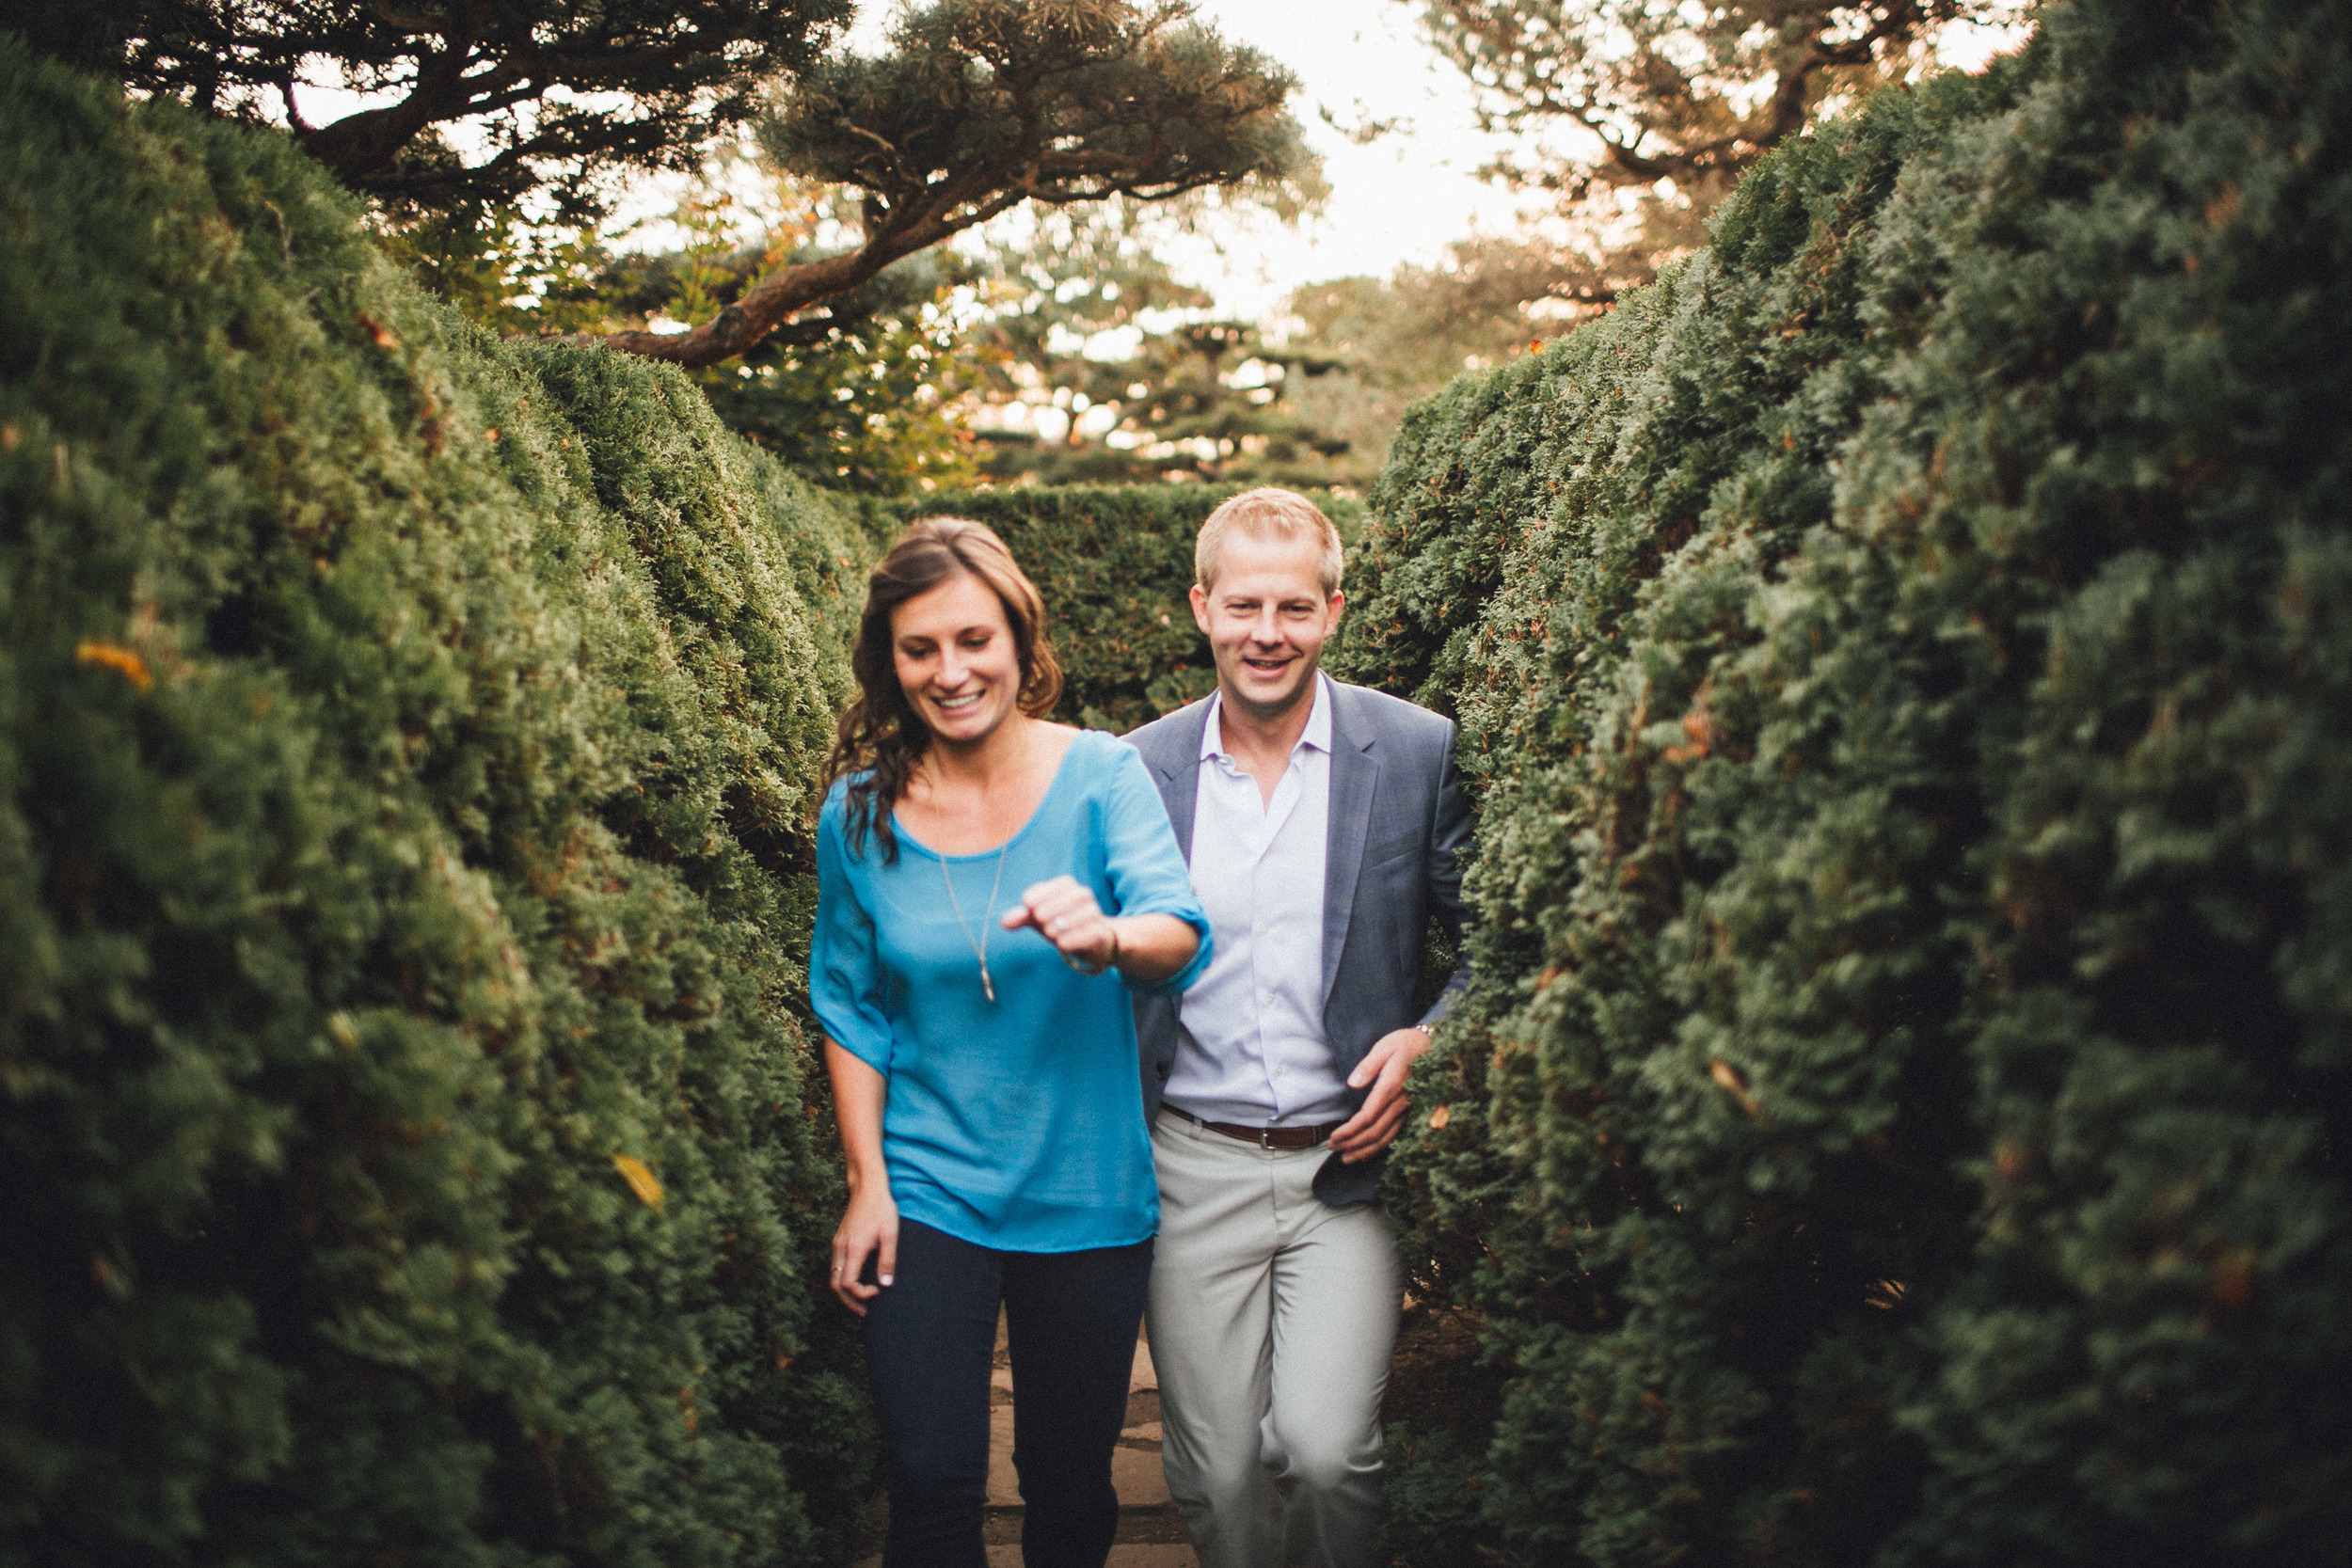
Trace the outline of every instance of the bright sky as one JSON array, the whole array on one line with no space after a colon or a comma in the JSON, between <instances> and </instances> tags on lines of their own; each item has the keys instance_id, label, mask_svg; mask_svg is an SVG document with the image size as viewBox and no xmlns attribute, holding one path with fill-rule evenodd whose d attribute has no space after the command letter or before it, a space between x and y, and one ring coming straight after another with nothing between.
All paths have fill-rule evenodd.
<instances>
[{"instance_id":1,"label":"bright sky","mask_svg":"<svg viewBox=\"0 0 2352 1568\"><path fill-rule=\"evenodd\" d=\"M1231 41L1250 44L1293 71L1302 83L1294 109L1323 161L1333 193L1324 213L1291 230L1268 221L1229 240L1222 257L1204 243L1186 273L1217 294L1220 313L1248 319L1262 317L1300 283L1353 275L1387 276L1403 262L1435 263L1454 240L1513 229L1521 206L1540 207L1540 195L1518 195L1475 175L1504 145L1476 127L1468 81L1423 40L1415 0L1196 0L1197 9ZM1937 49L1944 63L1974 70L1994 53L2023 43L2022 28L1963 26L1949 29ZM1317 109L1327 109L1346 127L1373 119L1400 120L1396 130L1359 147L1325 122Z\"/></svg>"},{"instance_id":2,"label":"bright sky","mask_svg":"<svg viewBox=\"0 0 2352 1568\"><path fill-rule=\"evenodd\" d=\"M1302 83L1294 109L1322 160L1332 196L1323 213L1293 229L1263 221L1229 242L1221 259L1204 243L1190 272L1217 294L1221 313L1255 319L1302 282L1353 275L1386 276L1402 262L1436 262L1448 244L1474 232L1510 230L1522 198L1474 173L1500 147L1474 126L1467 81L1422 40L1415 8L1397 0L1199 0L1200 13L1232 41L1249 44L1293 71ZM1359 147L1323 120L1320 107L1349 128L1372 119L1399 121L1396 129Z\"/></svg>"},{"instance_id":3,"label":"bright sky","mask_svg":"<svg viewBox=\"0 0 2352 1568\"><path fill-rule=\"evenodd\" d=\"M1269 218L1226 225L1221 246L1206 239L1183 245L1175 260L1188 278L1217 294L1217 313L1250 319L1266 312L1301 283L1351 275L1386 276L1403 261L1435 262L1453 239L1512 228L1520 198L1475 176L1475 169L1498 149L1475 129L1466 82L1419 38L1416 7L1404 0L1195 0L1196 8L1229 41L1249 44L1296 74L1302 86L1292 105L1323 162L1332 195L1322 213L1292 229ZM882 0L864 0L849 42L857 49L879 51L895 7ZM1350 128L1370 119L1399 121L1396 130L1359 147L1321 119L1321 107Z\"/></svg>"}]
</instances>

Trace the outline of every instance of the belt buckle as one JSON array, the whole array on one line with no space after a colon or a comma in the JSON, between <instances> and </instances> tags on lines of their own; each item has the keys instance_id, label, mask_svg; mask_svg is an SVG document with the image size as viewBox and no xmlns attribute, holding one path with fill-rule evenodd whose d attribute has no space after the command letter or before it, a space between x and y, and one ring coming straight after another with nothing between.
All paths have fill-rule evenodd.
<instances>
[{"instance_id":1,"label":"belt buckle","mask_svg":"<svg viewBox=\"0 0 2352 1568\"><path fill-rule=\"evenodd\" d=\"M1259 1139L1262 1148L1266 1151L1272 1151L1275 1148L1271 1140L1274 1129L1268 1126L1261 1129L1259 1134Z\"/></svg>"}]
</instances>

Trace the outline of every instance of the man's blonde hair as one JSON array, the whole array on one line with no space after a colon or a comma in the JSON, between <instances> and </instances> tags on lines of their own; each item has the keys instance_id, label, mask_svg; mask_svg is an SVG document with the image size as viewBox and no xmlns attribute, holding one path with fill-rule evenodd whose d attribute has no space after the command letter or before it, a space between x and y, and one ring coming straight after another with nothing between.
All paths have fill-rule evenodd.
<instances>
[{"instance_id":1,"label":"man's blonde hair","mask_svg":"<svg viewBox=\"0 0 2352 1568\"><path fill-rule=\"evenodd\" d=\"M1227 533L1237 527L1252 537L1263 539L1315 538L1321 546L1318 575L1326 598L1340 589L1344 555L1339 532L1325 514L1303 495L1281 487L1262 486L1232 497L1215 509L1200 529L1195 554L1196 582L1204 590L1211 588Z\"/></svg>"}]
</instances>

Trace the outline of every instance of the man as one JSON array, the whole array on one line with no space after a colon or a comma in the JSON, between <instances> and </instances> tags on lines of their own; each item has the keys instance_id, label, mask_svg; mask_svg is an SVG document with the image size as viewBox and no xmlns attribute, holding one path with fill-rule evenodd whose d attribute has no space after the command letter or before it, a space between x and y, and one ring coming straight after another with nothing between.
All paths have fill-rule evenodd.
<instances>
[{"instance_id":1,"label":"man","mask_svg":"<svg viewBox=\"0 0 2352 1568\"><path fill-rule=\"evenodd\" d=\"M1380 1501L1378 1410L1401 1308L1399 1269L1378 1200L1380 1158L1402 1126L1404 1077L1465 974L1420 1017L1412 1010L1428 916L1459 938L1459 873L1470 824L1453 768L1454 725L1416 705L1322 675L1318 657L1343 610L1341 541L1327 518L1303 496L1265 487L1225 501L1200 529L1190 605L1215 653L1217 691L1128 736L1152 770L1213 929L1215 958L1182 999L1138 999L1136 1012L1162 1212L1147 1315L1161 1388L1167 1480L1205 1568L1270 1568L1281 1562L1356 1568L1375 1561Z\"/></svg>"}]
</instances>

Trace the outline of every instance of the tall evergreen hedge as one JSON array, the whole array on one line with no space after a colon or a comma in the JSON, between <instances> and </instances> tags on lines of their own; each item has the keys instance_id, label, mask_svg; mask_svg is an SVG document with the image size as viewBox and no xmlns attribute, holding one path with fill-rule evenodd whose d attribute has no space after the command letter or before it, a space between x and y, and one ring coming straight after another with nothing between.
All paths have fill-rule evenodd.
<instances>
[{"instance_id":1,"label":"tall evergreen hedge","mask_svg":"<svg viewBox=\"0 0 2352 1568\"><path fill-rule=\"evenodd\" d=\"M845 678L838 644L868 546L853 519L730 437L675 373L598 352L501 346L432 304L373 250L355 205L279 137L202 122L38 64L0 38L0 1564L771 1564L839 1558L870 1461L848 1319L818 1298L839 1188L801 1013L812 789Z\"/></svg>"},{"instance_id":2,"label":"tall evergreen hedge","mask_svg":"<svg viewBox=\"0 0 2352 1568\"><path fill-rule=\"evenodd\" d=\"M1489 1547L1525 1563L2340 1562L2352 1528L2352 1220L2343 1166L2352 1023L2352 16L2324 0L2074 0L2049 7L2024 59L1890 96L1768 160L1723 209L1709 249L1533 361L1461 384L1414 412L1374 500L1366 586L1342 668L1454 705L1482 793L1472 995L1438 1035L1391 1178L1422 1288L1478 1307L1509 1391L1484 1451L1423 1443L1446 1476L1409 1470L1397 1494L1470 1532L1399 1531L1422 1562Z\"/></svg>"}]
</instances>

